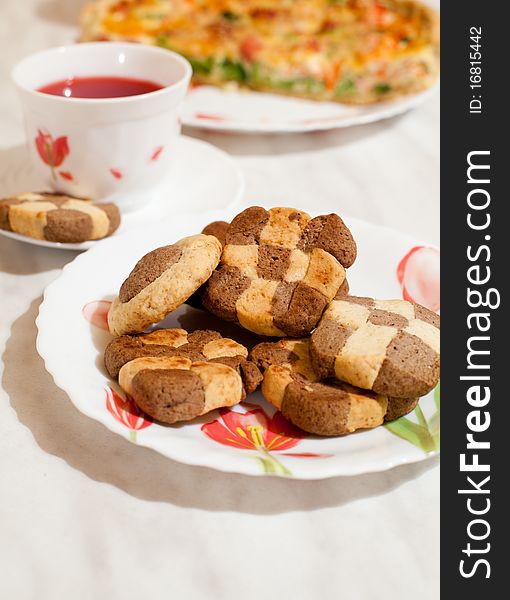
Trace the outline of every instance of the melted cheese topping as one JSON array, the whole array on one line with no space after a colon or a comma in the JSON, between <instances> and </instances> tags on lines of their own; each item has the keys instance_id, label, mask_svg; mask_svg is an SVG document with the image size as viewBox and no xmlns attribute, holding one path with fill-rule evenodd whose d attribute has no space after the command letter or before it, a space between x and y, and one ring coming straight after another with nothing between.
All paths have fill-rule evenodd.
<instances>
[{"instance_id":1,"label":"melted cheese topping","mask_svg":"<svg viewBox=\"0 0 510 600\"><path fill-rule=\"evenodd\" d=\"M426 74L427 65L412 57L434 42L434 24L430 10L411 0L258 0L99 0L85 8L82 17L83 40L100 39L126 40L157 44L179 52L192 60L196 77L214 82L230 80L267 87L276 87L293 92L315 94L349 94L358 83L361 88L372 85L372 91L383 94L388 91L390 78L418 78ZM390 62L404 61L404 71L391 69ZM363 69L365 80L356 80L356 73Z\"/></svg>"}]
</instances>

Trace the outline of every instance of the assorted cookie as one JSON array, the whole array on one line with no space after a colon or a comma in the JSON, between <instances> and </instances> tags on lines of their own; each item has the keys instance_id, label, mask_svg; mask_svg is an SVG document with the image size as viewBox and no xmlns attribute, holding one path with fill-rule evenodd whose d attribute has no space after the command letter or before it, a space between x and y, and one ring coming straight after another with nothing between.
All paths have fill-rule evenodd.
<instances>
[{"instance_id":1,"label":"assorted cookie","mask_svg":"<svg viewBox=\"0 0 510 600\"><path fill-rule=\"evenodd\" d=\"M105 350L104 358L106 369L112 377L117 378L122 389L131 396L142 410L156 420L169 424L190 420L217 408L235 405L256 389L262 380L262 375L254 363L247 360L248 350L233 340L223 337L215 331L201 330L189 333L182 329L163 329L147 334L121 336L113 339Z\"/></svg>"},{"instance_id":2,"label":"assorted cookie","mask_svg":"<svg viewBox=\"0 0 510 600\"><path fill-rule=\"evenodd\" d=\"M189 333L182 329L160 329L150 333L134 335L123 335L113 339L105 349L104 358L105 367L111 377L117 378L121 369L126 363L139 358L153 358L183 356L193 361L206 361L222 363L236 370L242 379L243 385L243 397L256 390L262 380L262 376L256 365L252 362L247 360L248 352L246 347L228 338L224 338L217 332L209 330L199 330Z\"/></svg>"},{"instance_id":3,"label":"assorted cookie","mask_svg":"<svg viewBox=\"0 0 510 600\"><path fill-rule=\"evenodd\" d=\"M193 361L184 356L137 358L125 364L119 372L119 383L122 388L146 414L161 422L171 424L181 421L188 421L218 408L232 406L239 403L243 398L243 389L241 377L233 368L224 364L202 361Z\"/></svg>"},{"instance_id":4,"label":"assorted cookie","mask_svg":"<svg viewBox=\"0 0 510 600\"><path fill-rule=\"evenodd\" d=\"M64 243L80 243L91 240L98 240L111 235L120 225L120 214L116 204L95 204L88 200L57 193L42 192L40 193L26 193L0 200L0 228L9 231L41 240Z\"/></svg>"},{"instance_id":5,"label":"assorted cookie","mask_svg":"<svg viewBox=\"0 0 510 600\"><path fill-rule=\"evenodd\" d=\"M108 323L111 333L116 336L124 334L141 332L151 325L160 321L168 314L185 302L209 277L219 262L222 250L221 244L215 236L199 234L182 239L174 244L155 249L141 258L121 286L118 297L114 300L108 314Z\"/></svg>"},{"instance_id":6,"label":"assorted cookie","mask_svg":"<svg viewBox=\"0 0 510 600\"><path fill-rule=\"evenodd\" d=\"M328 304L336 295L346 278L345 269L352 265L356 257L356 245L350 231L339 217L333 214L312 218L305 212L290 208L275 208L268 210L255 206L247 209L235 217L226 230L224 246L220 264L201 292L203 307L224 320L232 321L257 334L281 337L302 337L314 328Z\"/></svg>"},{"instance_id":7,"label":"assorted cookie","mask_svg":"<svg viewBox=\"0 0 510 600\"><path fill-rule=\"evenodd\" d=\"M421 305L402 300L375 300L371 298L348 296L331 301L318 326L311 336L311 355L314 366L320 378L332 377L375 392L403 398L424 396L438 384L440 370L439 339L439 316Z\"/></svg>"},{"instance_id":8,"label":"assorted cookie","mask_svg":"<svg viewBox=\"0 0 510 600\"><path fill-rule=\"evenodd\" d=\"M320 381L311 361L309 337L301 340L291 339L284 339L274 343L261 343L252 349L250 357L264 373L262 388L263 396L295 425L310 433L329 436L346 434L356 430L376 427L386 421L400 417L414 409L418 399L397 399L358 388L334 379L327 379Z\"/></svg>"},{"instance_id":9,"label":"assorted cookie","mask_svg":"<svg viewBox=\"0 0 510 600\"><path fill-rule=\"evenodd\" d=\"M420 397L434 388L439 379L439 316L422 306L401 300L378 300L350 295L345 271L355 262L357 248L351 232L336 214L313 217L292 207L267 209L255 206L242 211L229 223L219 220L206 226L202 233L156 249L141 258L122 285L108 313L109 329L115 337L105 349L104 360L107 371L146 414L166 424L190 420L214 409L234 405L261 386L264 397L293 424L312 434L331 436L372 428L412 412ZM235 323L257 335L281 338L256 344L249 355L246 347L211 330L160 329L143 334L148 327L160 321L185 302L208 311L226 321Z\"/></svg>"}]
</instances>

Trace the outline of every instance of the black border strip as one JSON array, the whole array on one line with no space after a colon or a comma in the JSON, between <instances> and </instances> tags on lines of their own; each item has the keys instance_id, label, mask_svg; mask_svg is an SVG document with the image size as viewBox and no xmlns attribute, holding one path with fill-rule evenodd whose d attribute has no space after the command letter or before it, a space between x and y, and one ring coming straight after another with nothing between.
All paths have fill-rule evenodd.
<instances>
[{"instance_id":1,"label":"black border strip","mask_svg":"<svg viewBox=\"0 0 510 600\"><path fill-rule=\"evenodd\" d=\"M505 596L504 576L510 570L502 565L505 557L503 526L508 509L504 490L508 477L505 463L510 451L510 429L506 432L510 393L503 389L503 374L510 369L509 353L504 341L510 331L505 313L508 279L505 208L509 201L510 191L504 189L505 174L510 172L510 164L504 165L509 154L504 137L510 130L504 88L508 86L506 42L510 34L504 31L503 5L493 2L448 0L442 4L441 144L442 360L441 565L441 590L444 598L489 599Z\"/></svg>"}]
</instances>

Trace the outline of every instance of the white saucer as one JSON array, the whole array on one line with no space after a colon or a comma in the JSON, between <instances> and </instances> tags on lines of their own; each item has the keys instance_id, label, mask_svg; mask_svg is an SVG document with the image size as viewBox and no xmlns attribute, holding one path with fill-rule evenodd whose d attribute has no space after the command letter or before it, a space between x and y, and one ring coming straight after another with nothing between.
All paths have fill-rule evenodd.
<instances>
[{"instance_id":1,"label":"white saucer","mask_svg":"<svg viewBox=\"0 0 510 600\"><path fill-rule=\"evenodd\" d=\"M184 214L197 215L220 209L228 210L233 207L241 200L244 190L244 178L238 166L228 154L210 144L181 135L176 152L176 159L167 179L163 182L150 203L142 209L122 215L122 224L112 238L142 225L162 224L166 219L170 223L175 216ZM31 166L29 159L17 154L10 160L4 161L0 167L0 198L28 191L39 191L44 189ZM32 238L0 229L0 235L38 246L81 251L90 249L102 241L90 241L78 244L49 242Z\"/></svg>"}]
</instances>

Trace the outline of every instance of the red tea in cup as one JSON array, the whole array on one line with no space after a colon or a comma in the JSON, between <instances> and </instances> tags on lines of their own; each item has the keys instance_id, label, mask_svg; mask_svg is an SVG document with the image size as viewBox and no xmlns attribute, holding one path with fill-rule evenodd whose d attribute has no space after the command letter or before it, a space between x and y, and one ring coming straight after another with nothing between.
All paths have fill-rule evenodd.
<instances>
[{"instance_id":1,"label":"red tea in cup","mask_svg":"<svg viewBox=\"0 0 510 600\"><path fill-rule=\"evenodd\" d=\"M75 77L51 83L38 88L37 91L51 95L60 96L71 98L86 98L90 99L99 98L115 98L139 95L144 94L162 89L161 85L152 81L132 78L112 76L90 76L88 77Z\"/></svg>"}]
</instances>

